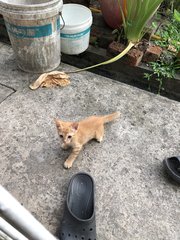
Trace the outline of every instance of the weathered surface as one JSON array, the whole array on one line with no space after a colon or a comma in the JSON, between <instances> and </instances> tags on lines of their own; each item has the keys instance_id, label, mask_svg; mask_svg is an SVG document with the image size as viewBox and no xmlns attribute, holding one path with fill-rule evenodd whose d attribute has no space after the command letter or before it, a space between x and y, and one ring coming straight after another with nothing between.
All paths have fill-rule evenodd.
<instances>
[{"instance_id":1,"label":"weathered surface","mask_svg":"<svg viewBox=\"0 0 180 240\"><path fill-rule=\"evenodd\" d=\"M0 84L0 103L4 101L8 96L14 93L15 92L11 89L7 87Z\"/></svg>"},{"instance_id":2,"label":"weathered surface","mask_svg":"<svg viewBox=\"0 0 180 240\"><path fill-rule=\"evenodd\" d=\"M51 71L59 66L60 60L60 43L59 39L60 33L60 21L58 13L52 17L52 12L47 13L41 12L42 15L44 13L43 19L39 20L39 15L34 13L34 18L30 19L31 14L22 14L22 19L17 19L13 16L4 16L4 18L12 47L15 53L18 65L21 69L28 72L39 73ZM20 12L14 10L17 15L21 15ZM24 21L23 16L25 19Z\"/></svg>"},{"instance_id":3,"label":"weathered surface","mask_svg":"<svg viewBox=\"0 0 180 240\"><path fill-rule=\"evenodd\" d=\"M96 208L98 240L135 240L180 239L180 187L168 178L163 169L162 161L165 157L179 154L180 146L180 122L180 103L134 88L88 72L71 75L71 84L64 88L29 90L29 84L36 79L37 75L24 73L17 69L11 49L4 45L1 49L0 70L1 75L0 83L13 88L17 91L0 104L0 130L1 148L0 167L1 171L0 182L4 186L54 234L60 223L64 206L68 183L73 174L84 170L92 175L96 184ZM94 140L85 147L72 169L68 170L63 168L63 162L69 153L59 148L59 141L53 119L57 117L67 120L77 120L93 114L105 114L118 110L122 113L120 120L106 125L106 134L103 142L99 144ZM70 66L62 64L60 69L67 70L73 70Z\"/></svg>"},{"instance_id":4,"label":"weathered surface","mask_svg":"<svg viewBox=\"0 0 180 240\"><path fill-rule=\"evenodd\" d=\"M154 62L158 60L162 52L163 51L161 47L157 46L153 45L155 46L151 46L151 44L147 49L143 57L143 61L146 62Z\"/></svg>"}]
</instances>

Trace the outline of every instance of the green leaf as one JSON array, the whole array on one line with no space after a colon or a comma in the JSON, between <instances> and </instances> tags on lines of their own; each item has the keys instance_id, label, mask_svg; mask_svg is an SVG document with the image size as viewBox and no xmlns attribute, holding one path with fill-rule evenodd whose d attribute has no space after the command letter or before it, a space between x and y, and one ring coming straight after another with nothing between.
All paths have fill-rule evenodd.
<instances>
[{"instance_id":1,"label":"green leaf","mask_svg":"<svg viewBox=\"0 0 180 240\"><path fill-rule=\"evenodd\" d=\"M152 26L155 30L156 29L158 25L157 26L157 22L152 22Z\"/></svg>"},{"instance_id":2,"label":"green leaf","mask_svg":"<svg viewBox=\"0 0 180 240\"><path fill-rule=\"evenodd\" d=\"M125 18L124 31L128 40L135 43L139 41L142 37L144 33L145 25L146 27L147 23L154 14L162 1L163 0L127 0L126 2L127 16L125 16Z\"/></svg>"},{"instance_id":3,"label":"green leaf","mask_svg":"<svg viewBox=\"0 0 180 240\"><path fill-rule=\"evenodd\" d=\"M173 16L176 21L180 22L180 13L175 9L174 11L174 15Z\"/></svg>"}]
</instances>

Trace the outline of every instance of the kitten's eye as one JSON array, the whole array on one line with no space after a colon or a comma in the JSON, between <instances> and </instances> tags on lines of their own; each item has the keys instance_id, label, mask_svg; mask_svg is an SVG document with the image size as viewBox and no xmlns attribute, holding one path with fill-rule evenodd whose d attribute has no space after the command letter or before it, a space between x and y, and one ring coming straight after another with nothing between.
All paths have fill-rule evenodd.
<instances>
[{"instance_id":1,"label":"kitten's eye","mask_svg":"<svg viewBox=\"0 0 180 240\"><path fill-rule=\"evenodd\" d=\"M73 137L72 136L68 136L69 139Z\"/></svg>"},{"instance_id":2,"label":"kitten's eye","mask_svg":"<svg viewBox=\"0 0 180 240\"><path fill-rule=\"evenodd\" d=\"M63 139L63 135L59 135L61 139L62 137Z\"/></svg>"}]
</instances>

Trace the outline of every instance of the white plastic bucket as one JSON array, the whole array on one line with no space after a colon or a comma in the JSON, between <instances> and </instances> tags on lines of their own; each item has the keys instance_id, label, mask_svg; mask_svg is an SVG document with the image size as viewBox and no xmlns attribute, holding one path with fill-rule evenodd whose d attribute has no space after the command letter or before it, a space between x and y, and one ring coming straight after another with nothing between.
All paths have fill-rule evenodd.
<instances>
[{"instance_id":1,"label":"white plastic bucket","mask_svg":"<svg viewBox=\"0 0 180 240\"><path fill-rule=\"evenodd\" d=\"M62 15L65 23L64 28L63 26L63 22L61 20L61 27L63 27L63 29L61 31L61 52L66 54L73 55L79 54L85 51L88 47L89 46L90 30L92 23L92 14L90 10L86 7L82 5L78 4L64 4L63 6Z\"/></svg>"},{"instance_id":2,"label":"white plastic bucket","mask_svg":"<svg viewBox=\"0 0 180 240\"><path fill-rule=\"evenodd\" d=\"M60 19L59 14L62 10L63 3L62 0L0 0L0 13L3 15L11 43L16 56L18 66L23 70L29 72L38 72L38 73L51 71L59 66L60 62Z\"/></svg>"}]
</instances>

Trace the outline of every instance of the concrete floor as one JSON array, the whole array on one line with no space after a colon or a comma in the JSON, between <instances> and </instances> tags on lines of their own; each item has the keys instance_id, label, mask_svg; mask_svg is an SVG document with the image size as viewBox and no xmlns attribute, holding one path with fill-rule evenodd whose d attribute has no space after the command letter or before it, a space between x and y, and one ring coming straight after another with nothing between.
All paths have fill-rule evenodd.
<instances>
[{"instance_id":1,"label":"concrete floor","mask_svg":"<svg viewBox=\"0 0 180 240\"><path fill-rule=\"evenodd\" d=\"M162 162L165 157L180 154L180 103L111 80L88 72L84 72L71 75L71 84L67 87L61 88L30 90L28 86L37 78L37 74L24 73L17 68L12 49L4 44L0 44L0 111L1 115L0 122L0 167L1 171L0 178L0 183L7 189L50 231L55 234L59 226L62 216L68 183L73 174L82 171L90 173L94 178L96 185L97 240L172 240L180 240L180 190L179 185L172 181L163 170ZM85 147L72 169L68 170L63 168L63 162L69 153L60 149L59 140L53 120L54 116L66 120L78 120L94 114L106 114L117 110L122 113L121 118L117 121L106 126L106 134L103 142L99 144L94 140ZM60 69L67 70L73 70L72 66L62 64Z\"/></svg>"}]
</instances>

